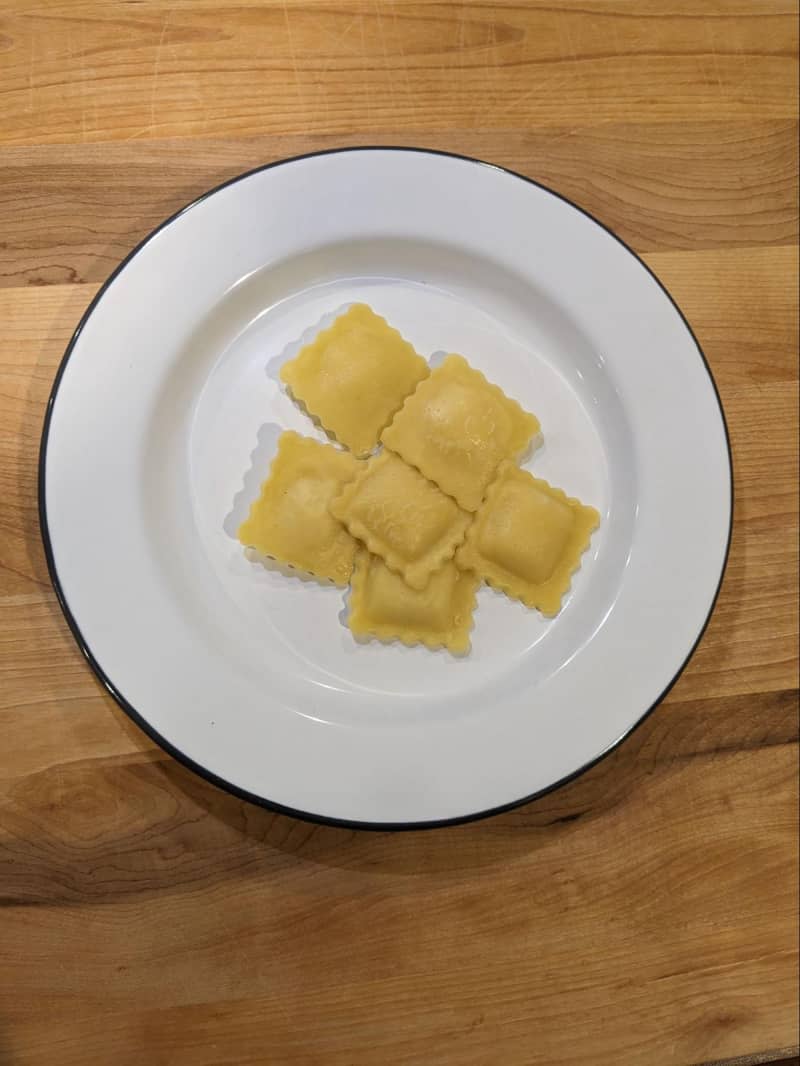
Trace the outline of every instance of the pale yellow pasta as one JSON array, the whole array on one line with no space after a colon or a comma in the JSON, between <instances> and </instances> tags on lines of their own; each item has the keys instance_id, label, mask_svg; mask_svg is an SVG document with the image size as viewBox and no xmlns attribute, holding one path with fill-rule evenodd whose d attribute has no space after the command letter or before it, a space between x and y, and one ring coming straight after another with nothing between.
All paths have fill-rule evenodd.
<instances>
[{"instance_id":1,"label":"pale yellow pasta","mask_svg":"<svg viewBox=\"0 0 800 1066\"><path fill-rule=\"evenodd\" d=\"M381 434L405 399L429 372L428 364L399 333L365 304L356 304L341 315L281 369L281 378L292 394L323 427L328 433L358 456L368 455L375 447Z\"/></svg>"},{"instance_id":2,"label":"pale yellow pasta","mask_svg":"<svg viewBox=\"0 0 800 1066\"><path fill-rule=\"evenodd\" d=\"M282 434L269 475L238 532L240 542L298 571L351 587L347 623L354 636L445 649L455 654L468 653L478 585L483 581L547 615L557 614L600 519L599 512L518 467L518 461L540 430L539 421L459 355L449 354L433 372L409 342L366 304L354 304L283 367L280 376L294 399L346 450L289 432Z\"/></svg>"},{"instance_id":3,"label":"pale yellow pasta","mask_svg":"<svg viewBox=\"0 0 800 1066\"><path fill-rule=\"evenodd\" d=\"M459 508L456 502L392 452L385 450L364 463L359 474L331 504L331 512L374 554L379 556L414 589L423 589L432 573L454 554L472 520L472 515Z\"/></svg>"},{"instance_id":4,"label":"pale yellow pasta","mask_svg":"<svg viewBox=\"0 0 800 1066\"><path fill-rule=\"evenodd\" d=\"M477 511L499 464L522 453L539 430L539 420L524 410L458 355L450 355L416 389L382 435L382 442L452 497L467 511Z\"/></svg>"},{"instance_id":5,"label":"pale yellow pasta","mask_svg":"<svg viewBox=\"0 0 800 1066\"><path fill-rule=\"evenodd\" d=\"M349 453L287 430L279 437L277 454L272 464L269 475L262 485L259 497L251 506L249 516L238 529L238 538L242 544L287 565L344 586L348 583L353 567L357 544L347 530L329 511L329 504L346 482L356 476L360 463Z\"/></svg>"},{"instance_id":6,"label":"pale yellow pasta","mask_svg":"<svg viewBox=\"0 0 800 1066\"><path fill-rule=\"evenodd\" d=\"M399 640L410 645L421 643L430 648L444 647L456 654L466 653L470 647L470 633L478 580L470 573L458 569L452 562L448 562L431 576L424 590L413 590L378 558L364 549L358 554L353 575L348 624L352 632L358 637L374 637L383 641Z\"/></svg>"},{"instance_id":7,"label":"pale yellow pasta","mask_svg":"<svg viewBox=\"0 0 800 1066\"><path fill-rule=\"evenodd\" d=\"M456 555L456 563L512 597L549 615L557 614L574 572L579 567L581 558L600 519L599 512L506 461L501 467L495 480L489 487L486 498Z\"/></svg>"}]
</instances>

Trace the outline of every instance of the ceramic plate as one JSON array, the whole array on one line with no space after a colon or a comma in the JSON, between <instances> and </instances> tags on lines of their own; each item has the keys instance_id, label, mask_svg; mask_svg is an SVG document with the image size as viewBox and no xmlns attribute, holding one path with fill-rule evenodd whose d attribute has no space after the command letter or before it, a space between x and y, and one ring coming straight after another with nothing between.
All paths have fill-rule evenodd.
<instances>
[{"instance_id":1,"label":"ceramic plate","mask_svg":"<svg viewBox=\"0 0 800 1066\"><path fill-rule=\"evenodd\" d=\"M103 287L76 330L57 375L46 418L40 462L40 516L52 579L71 628L92 666L119 703L163 747L206 777L240 795L311 819L383 827L437 824L483 815L536 796L587 768L624 738L668 690L687 661L710 615L725 564L731 521L731 467L725 424L710 371L684 318L649 268L603 226L557 194L518 175L465 158L423 151L377 148L315 154L262 168L219 187L167 221L134 251ZM540 418L545 443L525 465L600 510L603 519L558 617L549 620L487 587L479 591L471 653L465 658L398 645L357 644L343 624L343 591L292 578L247 559L231 534L265 474L281 428L321 435L278 384L278 368L315 326L352 301L367 301L427 356L456 350Z\"/></svg>"}]
</instances>

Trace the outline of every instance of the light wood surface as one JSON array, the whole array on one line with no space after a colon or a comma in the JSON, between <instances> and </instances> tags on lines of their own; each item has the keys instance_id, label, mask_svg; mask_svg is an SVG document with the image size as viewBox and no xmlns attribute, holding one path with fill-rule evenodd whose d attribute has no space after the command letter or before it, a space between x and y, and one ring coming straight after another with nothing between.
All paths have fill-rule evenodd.
<instances>
[{"instance_id":1,"label":"light wood surface","mask_svg":"<svg viewBox=\"0 0 800 1066\"><path fill-rule=\"evenodd\" d=\"M213 1066L250 1063L355 1066L372 1063L659 1066L788 1058L797 1044L797 285L797 3L778 0L554 0L507 3L214 0L0 0L0 1066ZM49 584L37 528L36 473L43 410L57 364L78 318L110 270L161 218L214 183L261 162L317 148L367 143L428 145L488 158L548 183L596 214L643 254L686 311L716 375L730 426L737 482L731 559L717 609L694 659L665 702L618 751L566 788L510 814L459 829L403 835L367 834L307 825L242 804L194 777L149 743L105 694L72 641Z\"/></svg>"}]
</instances>

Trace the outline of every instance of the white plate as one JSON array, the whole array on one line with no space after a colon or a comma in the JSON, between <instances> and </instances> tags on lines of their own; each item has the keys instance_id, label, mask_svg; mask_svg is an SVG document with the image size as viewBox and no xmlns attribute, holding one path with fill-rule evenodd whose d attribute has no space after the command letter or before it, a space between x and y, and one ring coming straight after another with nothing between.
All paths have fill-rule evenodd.
<instances>
[{"instance_id":1,"label":"white plate","mask_svg":"<svg viewBox=\"0 0 800 1066\"><path fill-rule=\"evenodd\" d=\"M133 252L100 291L69 345L52 390L40 455L40 512L52 579L70 625L92 666L126 711L166 749L213 781L251 799L315 819L395 827L467 819L532 798L584 770L620 741L664 695L686 663L709 617L725 565L731 522L731 464L724 419L711 374L685 320L655 277L629 249L592 218L553 192L510 172L463 158L417 150L363 149L311 155L260 169L219 187L165 223ZM465 660L419 648L356 643L342 623L343 592L287 577L246 560L229 532L266 470L279 427L319 434L279 387L276 369L309 327L353 300L364 300L389 319L424 354L457 350L541 419L545 443L526 465L599 509L604 517L560 616L549 621L485 587L479 593L471 653Z\"/></svg>"}]
</instances>

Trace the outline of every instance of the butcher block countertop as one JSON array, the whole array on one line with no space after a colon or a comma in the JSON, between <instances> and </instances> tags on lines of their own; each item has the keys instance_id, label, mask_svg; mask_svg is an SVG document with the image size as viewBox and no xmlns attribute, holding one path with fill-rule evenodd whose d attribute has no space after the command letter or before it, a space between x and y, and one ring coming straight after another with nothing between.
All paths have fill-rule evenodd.
<instances>
[{"instance_id":1,"label":"butcher block countertop","mask_svg":"<svg viewBox=\"0 0 800 1066\"><path fill-rule=\"evenodd\" d=\"M798 4L787 0L541 0L471 3L388 0L13 0L0 8L0 1066L219 1066L223 1064L482 1066L670 1066L798 1060L797 583ZM258 164L319 149L364 144L428 146L490 160L546 183L592 213L633 247L667 286L697 333L721 393L734 450L735 510L730 560L714 616L691 663L664 702L620 748L581 777L539 801L482 822L425 833L369 833L311 825L249 805L196 777L148 740L99 685L69 633L48 578L37 519L37 462L45 403L70 334L105 278L156 223L211 186Z\"/></svg>"}]
</instances>

